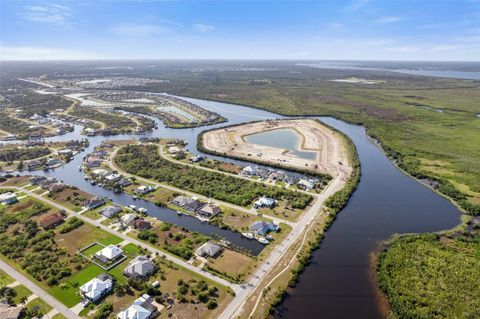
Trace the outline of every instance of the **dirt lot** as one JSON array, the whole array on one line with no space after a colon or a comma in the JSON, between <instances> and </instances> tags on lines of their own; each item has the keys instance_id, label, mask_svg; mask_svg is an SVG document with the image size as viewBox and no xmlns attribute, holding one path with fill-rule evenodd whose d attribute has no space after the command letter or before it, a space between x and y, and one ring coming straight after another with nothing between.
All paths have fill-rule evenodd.
<instances>
[{"instance_id":1,"label":"dirt lot","mask_svg":"<svg viewBox=\"0 0 480 319\"><path fill-rule=\"evenodd\" d=\"M306 119L296 119L292 120L276 120L251 123L210 131L203 135L202 142L205 148L231 156L254 160L263 162L267 164L276 164L303 170L307 169L336 176L343 170L349 170L347 153L344 140L340 135L314 120ZM301 136L302 140L300 150L317 152L317 156L316 160L304 159L296 156L284 149L256 144L247 143L244 138L245 136L277 129L293 129Z\"/></svg>"}]
</instances>

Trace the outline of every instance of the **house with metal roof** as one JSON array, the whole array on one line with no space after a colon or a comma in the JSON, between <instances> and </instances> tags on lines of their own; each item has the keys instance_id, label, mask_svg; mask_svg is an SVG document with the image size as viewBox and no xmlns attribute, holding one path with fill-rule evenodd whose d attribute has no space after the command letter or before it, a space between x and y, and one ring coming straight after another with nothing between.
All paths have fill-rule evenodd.
<instances>
[{"instance_id":1,"label":"house with metal roof","mask_svg":"<svg viewBox=\"0 0 480 319\"><path fill-rule=\"evenodd\" d=\"M95 303L101 300L105 296L112 291L113 287L113 281L111 276L103 274L89 281L80 287L80 292L83 297Z\"/></svg>"},{"instance_id":2,"label":"house with metal roof","mask_svg":"<svg viewBox=\"0 0 480 319\"><path fill-rule=\"evenodd\" d=\"M130 262L124 271L124 276L131 278L145 278L149 276L155 272L156 268L155 264L151 260L144 256L138 256Z\"/></svg>"},{"instance_id":3,"label":"house with metal roof","mask_svg":"<svg viewBox=\"0 0 480 319\"><path fill-rule=\"evenodd\" d=\"M152 298L148 295L145 294L140 297L134 301L134 303L128 308L122 312L118 313L117 318L120 319L149 319L154 317L158 309L152 304Z\"/></svg>"},{"instance_id":4,"label":"house with metal roof","mask_svg":"<svg viewBox=\"0 0 480 319\"><path fill-rule=\"evenodd\" d=\"M273 222L258 221L253 223L252 223L249 228L251 232L252 232L258 235L264 236L268 234L268 233L272 231L276 232L280 229L279 225L273 223Z\"/></svg>"}]
</instances>

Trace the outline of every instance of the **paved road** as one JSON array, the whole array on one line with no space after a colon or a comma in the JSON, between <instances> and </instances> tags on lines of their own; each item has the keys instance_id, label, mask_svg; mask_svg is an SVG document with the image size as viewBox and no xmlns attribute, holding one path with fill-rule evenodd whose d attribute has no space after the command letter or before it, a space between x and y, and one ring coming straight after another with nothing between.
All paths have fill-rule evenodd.
<instances>
[{"instance_id":1,"label":"paved road","mask_svg":"<svg viewBox=\"0 0 480 319\"><path fill-rule=\"evenodd\" d=\"M118 167L113 161L113 157L114 158L119 149L119 147L111 153L108 163L111 168L117 171L121 174L125 176L131 177L135 177L137 181L141 181L171 190L175 192L186 194L190 196L210 201L218 206L223 206L231 208L248 214L257 216L258 212L253 208L248 209L244 207L223 201L205 197L205 196L185 190L169 185L144 178L127 172ZM265 217L271 220L277 224L287 224L291 226L295 226L295 222L293 222L267 214L264 214ZM180 164L187 165L192 165L185 163L179 162ZM199 169L201 167L195 166ZM311 195L315 195L308 193Z\"/></svg>"},{"instance_id":2,"label":"paved road","mask_svg":"<svg viewBox=\"0 0 480 319\"><path fill-rule=\"evenodd\" d=\"M165 256L165 258L188 269L223 285L229 287L235 291L240 290L239 286L231 283L199 268L189 264L185 261L165 253L151 246L101 224L98 220L93 220L50 200L46 198L19 187L0 187L1 188L16 189L23 192L32 197L45 202L52 206L65 211L71 215L83 220L97 227L130 243L138 245L159 256Z\"/></svg>"},{"instance_id":3,"label":"paved road","mask_svg":"<svg viewBox=\"0 0 480 319\"><path fill-rule=\"evenodd\" d=\"M4 270L8 274L30 290L31 290L33 294L37 295L63 315L67 318L80 318L72 311L56 299L50 295L41 288L34 283L29 279L17 271L5 262L0 259L0 268Z\"/></svg>"}]
</instances>

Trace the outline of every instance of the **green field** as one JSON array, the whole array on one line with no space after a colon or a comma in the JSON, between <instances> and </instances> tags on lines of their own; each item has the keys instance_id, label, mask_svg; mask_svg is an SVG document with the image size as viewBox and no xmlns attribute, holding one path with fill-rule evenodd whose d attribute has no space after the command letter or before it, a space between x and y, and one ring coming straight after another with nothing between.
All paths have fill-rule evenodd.
<instances>
[{"instance_id":1,"label":"green field","mask_svg":"<svg viewBox=\"0 0 480 319\"><path fill-rule=\"evenodd\" d=\"M393 318L480 318L480 237L477 233L477 237L442 237L435 235L415 235L395 240L387 250L380 255L378 267L379 285L387 296L390 303Z\"/></svg>"},{"instance_id":2,"label":"green field","mask_svg":"<svg viewBox=\"0 0 480 319\"><path fill-rule=\"evenodd\" d=\"M31 310L35 307L38 309L41 314L47 314L53 309L50 305L40 298L36 298L32 300L26 305L27 309Z\"/></svg>"},{"instance_id":3,"label":"green field","mask_svg":"<svg viewBox=\"0 0 480 319\"><path fill-rule=\"evenodd\" d=\"M16 304L20 304L22 299L25 297L29 298L27 297L33 294L32 293L28 288L23 285L18 285L13 288L16 294L13 300Z\"/></svg>"}]
</instances>

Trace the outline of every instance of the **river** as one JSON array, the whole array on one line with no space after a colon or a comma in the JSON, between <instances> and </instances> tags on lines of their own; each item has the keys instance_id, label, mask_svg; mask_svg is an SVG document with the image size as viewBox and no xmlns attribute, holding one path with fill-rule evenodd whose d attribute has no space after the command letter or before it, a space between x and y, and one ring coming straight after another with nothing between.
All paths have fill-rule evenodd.
<instances>
[{"instance_id":1,"label":"river","mask_svg":"<svg viewBox=\"0 0 480 319\"><path fill-rule=\"evenodd\" d=\"M381 318L376 291L376 285L371 279L369 270L371 253L377 249L380 242L391 237L395 233L418 232L430 232L451 228L459 223L460 212L447 200L398 170L377 146L369 140L363 127L326 117L319 117L319 119L348 135L356 145L362 168L362 177L357 189L346 207L339 214L337 219L327 233L321 247L313 254L311 263L302 274L296 287L288 292L288 296L278 310L277 316L281 318L293 318L314 317L316 313L323 318ZM91 137L89 148L65 166L48 172L35 172L35 174L50 175L98 196L106 195L113 198L114 202L125 205L133 204L146 207L151 215L189 229L207 234L214 234L224 237L238 245L246 248L256 254L263 248L255 241L249 241L240 237L238 233L222 230L187 216L180 217L171 210L157 207L147 202L139 203L126 194L117 194L86 182L77 167L81 163L83 154L90 152L104 140L133 139L131 134L106 137ZM230 104L189 98L185 99L209 110L217 112L229 120L229 124L284 117L263 110ZM206 128L170 129L165 127L156 118L158 129L140 136L151 137L166 137L179 138L187 141L189 150L194 153L199 153L196 147L197 134ZM79 134L80 128L76 127L74 132L46 140L65 140L82 138ZM244 164L245 162L207 155L222 160ZM218 124L207 128L222 126L226 124Z\"/></svg>"}]
</instances>

